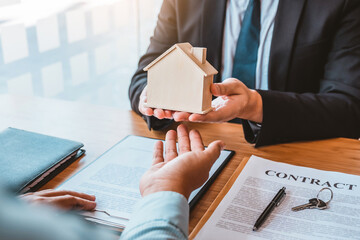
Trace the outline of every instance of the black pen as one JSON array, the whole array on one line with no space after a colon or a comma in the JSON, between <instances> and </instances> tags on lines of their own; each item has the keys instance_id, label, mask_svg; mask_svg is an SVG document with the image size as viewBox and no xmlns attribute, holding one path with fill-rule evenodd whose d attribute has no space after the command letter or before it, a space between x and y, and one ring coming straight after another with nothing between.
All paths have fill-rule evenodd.
<instances>
[{"instance_id":1,"label":"black pen","mask_svg":"<svg viewBox=\"0 0 360 240\"><path fill-rule=\"evenodd\" d=\"M259 217L254 225L253 230L254 231L258 230L262 224L263 224L275 207L279 206L286 194L285 192L286 188L284 186L283 188L279 190L279 191L272 200L266 208Z\"/></svg>"}]
</instances>

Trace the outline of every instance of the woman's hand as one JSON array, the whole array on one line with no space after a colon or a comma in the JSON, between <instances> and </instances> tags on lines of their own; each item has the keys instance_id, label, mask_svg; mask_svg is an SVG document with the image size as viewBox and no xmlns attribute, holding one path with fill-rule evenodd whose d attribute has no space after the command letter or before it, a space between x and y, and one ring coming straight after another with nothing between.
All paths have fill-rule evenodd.
<instances>
[{"instance_id":1,"label":"woman's hand","mask_svg":"<svg viewBox=\"0 0 360 240\"><path fill-rule=\"evenodd\" d=\"M18 196L22 199L32 204L45 204L55 206L62 209L67 210L77 209L78 210L92 210L96 208L95 196L90 195L71 191L62 191L64 190L58 191L50 189L46 190L25 194Z\"/></svg>"},{"instance_id":2,"label":"woman's hand","mask_svg":"<svg viewBox=\"0 0 360 240\"><path fill-rule=\"evenodd\" d=\"M158 141L155 145L152 167L144 174L140 182L140 191L143 197L144 196L161 191L173 191L181 194L188 198L192 191L202 186L209 176L209 172L213 164L219 156L221 151L224 147L224 143L221 141L216 141L211 143L205 151L204 146L200 135L198 131L192 129L189 134L187 129L184 125L180 125L175 133L174 129L167 132L165 142L165 157L163 153L163 141ZM176 140L178 136L178 144L179 152L177 151Z\"/></svg>"}]
</instances>

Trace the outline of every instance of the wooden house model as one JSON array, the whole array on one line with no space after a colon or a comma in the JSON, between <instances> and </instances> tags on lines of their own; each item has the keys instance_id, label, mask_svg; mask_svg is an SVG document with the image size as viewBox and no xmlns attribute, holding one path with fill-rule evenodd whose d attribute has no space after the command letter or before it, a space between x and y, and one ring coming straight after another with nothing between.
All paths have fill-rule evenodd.
<instances>
[{"instance_id":1,"label":"wooden house model","mask_svg":"<svg viewBox=\"0 0 360 240\"><path fill-rule=\"evenodd\" d=\"M210 87L213 81L213 76L219 72L206 60L206 48L197 48L188 43L180 43L174 45L160 56L143 69L147 72L147 100L146 107L157 108L203 114L211 111L211 107L212 95L210 91Z\"/></svg>"}]
</instances>

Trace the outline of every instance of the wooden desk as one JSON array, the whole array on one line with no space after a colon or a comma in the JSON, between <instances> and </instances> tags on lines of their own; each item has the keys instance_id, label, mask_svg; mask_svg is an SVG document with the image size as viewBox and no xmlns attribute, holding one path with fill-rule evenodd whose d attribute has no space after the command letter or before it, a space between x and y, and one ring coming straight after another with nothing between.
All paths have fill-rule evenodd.
<instances>
[{"instance_id":1,"label":"wooden desk","mask_svg":"<svg viewBox=\"0 0 360 240\"><path fill-rule=\"evenodd\" d=\"M6 95L0 95L0 130L9 126L50 135L66 138L83 142L87 151L86 156L77 161L47 184L44 188L53 188L100 155L128 134L164 139L165 131L156 132L148 130L144 121L131 111L121 111L114 108L95 106L78 103L48 99L17 97ZM191 232L243 158L252 154L273 160L308 167L360 175L360 141L351 139L338 138L326 140L276 145L255 149L252 145L247 143L244 139L241 125L228 123L216 124L187 123L188 127L198 129L203 137L205 144L209 144L213 140L222 139L227 145L227 149L235 150L236 154L195 207L191 213L190 222L190 232Z\"/></svg>"}]
</instances>

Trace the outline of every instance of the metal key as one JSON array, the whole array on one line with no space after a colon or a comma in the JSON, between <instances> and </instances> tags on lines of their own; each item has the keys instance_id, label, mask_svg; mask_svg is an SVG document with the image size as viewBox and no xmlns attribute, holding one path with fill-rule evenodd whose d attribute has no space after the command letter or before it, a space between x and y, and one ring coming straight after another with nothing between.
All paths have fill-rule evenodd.
<instances>
[{"instance_id":1,"label":"metal key","mask_svg":"<svg viewBox=\"0 0 360 240\"><path fill-rule=\"evenodd\" d=\"M323 210L328 208L328 204L332 201L333 197L333 191L330 189L332 188L324 187L326 188L322 188L318 193L316 198L313 198L309 200L309 203L300 205L292 208L292 211L298 211L306 209L312 209L317 208L315 209ZM331 191L330 192L330 199L326 202L325 202L319 198L320 193L324 191L325 190Z\"/></svg>"},{"instance_id":2,"label":"metal key","mask_svg":"<svg viewBox=\"0 0 360 240\"><path fill-rule=\"evenodd\" d=\"M322 210L327 209L328 208L328 204L320 199L318 199L318 203L316 207L317 209Z\"/></svg>"},{"instance_id":3,"label":"metal key","mask_svg":"<svg viewBox=\"0 0 360 240\"><path fill-rule=\"evenodd\" d=\"M333 190L332 192L331 188L325 187L326 188L322 188L319 192L318 191L317 198L319 201L317 208L323 210L323 209L327 209L329 207L329 203L332 201L333 197ZM319 195L325 190L331 191L330 192L330 199L326 202L323 201L319 199Z\"/></svg>"},{"instance_id":4,"label":"metal key","mask_svg":"<svg viewBox=\"0 0 360 240\"><path fill-rule=\"evenodd\" d=\"M317 208L318 204L319 204L319 200L317 198L313 198L309 200L309 203L300 205L292 208L291 210L294 211L298 211L306 209L310 209Z\"/></svg>"}]
</instances>

